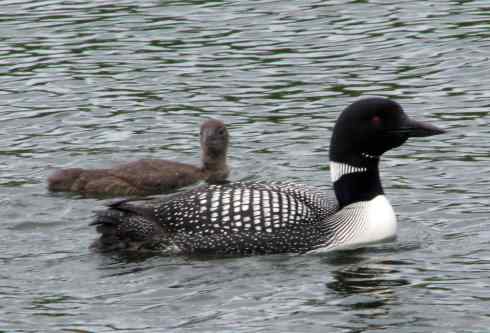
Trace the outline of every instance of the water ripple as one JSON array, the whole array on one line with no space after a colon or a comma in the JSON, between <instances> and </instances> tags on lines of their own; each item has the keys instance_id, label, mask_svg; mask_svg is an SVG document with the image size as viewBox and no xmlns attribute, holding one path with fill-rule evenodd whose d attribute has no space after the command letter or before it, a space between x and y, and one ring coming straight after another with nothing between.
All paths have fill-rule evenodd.
<instances>
[{"instance_id":1,"label":"water ripple","mask_svg":"<svg viewBox=\"0 0 490 333\"><path fill-rule=\"evenodd\" d=\"M0 184L3 240L0 244L0 293L5 301L0 307L0 330L21 332L48 331L107 332L116 330L153 332L170 331L297 332L312 331L354 332L387 330L409 332L485 331L490 323L487 313L489 259L488 242L489 134L489 7L487 1L393 1L389 0L288 2L284 1L111 1L8 0L2 2L0 61L0 123ZM436 123L449 131L445 136L415 140L386 155L381 166L385 189L396 209L400 223L399 240L362 250L321 256L273 256L231 259L105 256L91 252L87 247L97 235L87 224L105 202L68 195L50 195L45 188L46 177L57 167L98 167L139 158L166 158L199 163L199 124L206 117L218 117L228 123L232 137L230 153L233 180L294 180L330 190L328 171L328 142L338 112L353 100L370 94L396 98L410 115Z\"/></svg>"}]
</instances>

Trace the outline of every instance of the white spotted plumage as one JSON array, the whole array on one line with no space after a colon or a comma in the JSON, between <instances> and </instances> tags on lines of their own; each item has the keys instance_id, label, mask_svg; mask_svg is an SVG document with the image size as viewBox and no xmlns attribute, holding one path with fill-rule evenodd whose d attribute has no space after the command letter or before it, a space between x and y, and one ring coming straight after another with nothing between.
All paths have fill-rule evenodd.
<instances>
[{"instance_id":1,"label":"white spotted plumage","mask_svg":"<svg viewBox=\"0 0 490 333\"><path fill-rule=\"evenodd\" d=\"M253 249L255 243L267 235L288 233L289 243L296 250L301 250L309 242L308 238L315 238L317 252L367 243L391 237L395 234L396 220L391 206L384 196L379 196L368 202L357 202L335 213L338 209L336 203L319 191L297 184L271 184L266 186L261 184L242 184L238 183L229 188L225 186L207 190L206 203L202 195L168 201L158 211L158 215L168 218L161 224L179 228L183 225L201 225L186 235L200 235L205 238L212 237L217 243L206 241L207 246L215 247L229 239L234 239ZM340 172L363 172L349 166L340 166ZM187 217L182 216L182 206L188 206ZM281 244L288 244L278 236L274 236ZM243 232L247 232L244 237Z\"/></svg>"}]
</instances>

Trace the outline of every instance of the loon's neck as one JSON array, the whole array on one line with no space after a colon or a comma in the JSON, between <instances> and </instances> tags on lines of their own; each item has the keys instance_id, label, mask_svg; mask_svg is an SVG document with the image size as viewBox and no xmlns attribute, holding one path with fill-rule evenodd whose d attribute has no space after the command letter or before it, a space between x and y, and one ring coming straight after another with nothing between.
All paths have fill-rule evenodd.
<instances>
[{"instance_id":1,"label":"loon's neck","mask_svg":"<svg viewBox=\"0 0 490 333\"><path fill-rule=\"evenodd\" d=\"M358 156L352 156L349 158L345 158L338 161L333 160L330 164L330 168L331 176L334 187L335 194L341 208L353 203L361 201L368 201L381 194L384 194L379 175L379 157L363 153Z\"/></svg>"},{"instance_id":2,"label":"loon's neck","mask_svg":"<svg viewBox=\"0 0 490 333\"><path fill-rule=\"evenodd\" d=\"M211 171L215 171L222 170L227 168L227 164L226 157L225 155L217 156L213 156L207 155L202 158L202 164L204 169Z\"/></svg>"},{"instance_id":3,"label":"loon's neck","mask_svg":"<svg viewBox=\"0 0 490 333\"><path fill-rule=\"evenodd\" d=\"M207 181L213 183L217 183L224 182L228 176L230 171L227 163L226 153L220 152L216 152L208 150L205 150L202 156L202 166L201 170L206 174Z\"/></svg>"}]
</instances>

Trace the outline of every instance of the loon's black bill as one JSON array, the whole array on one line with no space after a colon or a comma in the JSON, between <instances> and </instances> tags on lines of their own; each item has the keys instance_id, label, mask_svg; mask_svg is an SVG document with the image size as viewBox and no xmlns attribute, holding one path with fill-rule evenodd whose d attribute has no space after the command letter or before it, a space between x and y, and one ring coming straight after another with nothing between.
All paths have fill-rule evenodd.
<instances>
[{"instance_id":1,"label":"loon's black bill","mask_svg":"<svg viewBox=\"0 0 490 333\"><path fill-rule=\"evenodd\" d=\"M423 137L436 135L445 133L446 131L431 124L410 119L407 119L403 126L399 129L395 130L396 132L401 133L406 133L410 137Z\"/></svg>"}]
</instances>

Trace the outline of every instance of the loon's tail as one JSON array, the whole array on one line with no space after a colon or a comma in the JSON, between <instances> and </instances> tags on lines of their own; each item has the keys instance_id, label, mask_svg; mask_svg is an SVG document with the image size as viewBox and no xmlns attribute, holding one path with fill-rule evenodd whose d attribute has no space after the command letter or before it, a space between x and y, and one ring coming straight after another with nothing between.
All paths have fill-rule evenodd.
<instances>
[{"instance_id":1,"label":"loon's tail","mask_svg":"<svg viewBox=\"0 0 490 333\"><path fill-rule=\"evenodd\" d=\"M109 205L107 210L96 212L95 220L89 225L95 225L100 236L98 240L93 243L92 247L98 250L104 251L121 250L133 250L150 249L153 243L162 236L162 228L152 215L153 209L145 207L136 207L130 204L130 200L122 200Z\"/></svg>"}]
</instances>

